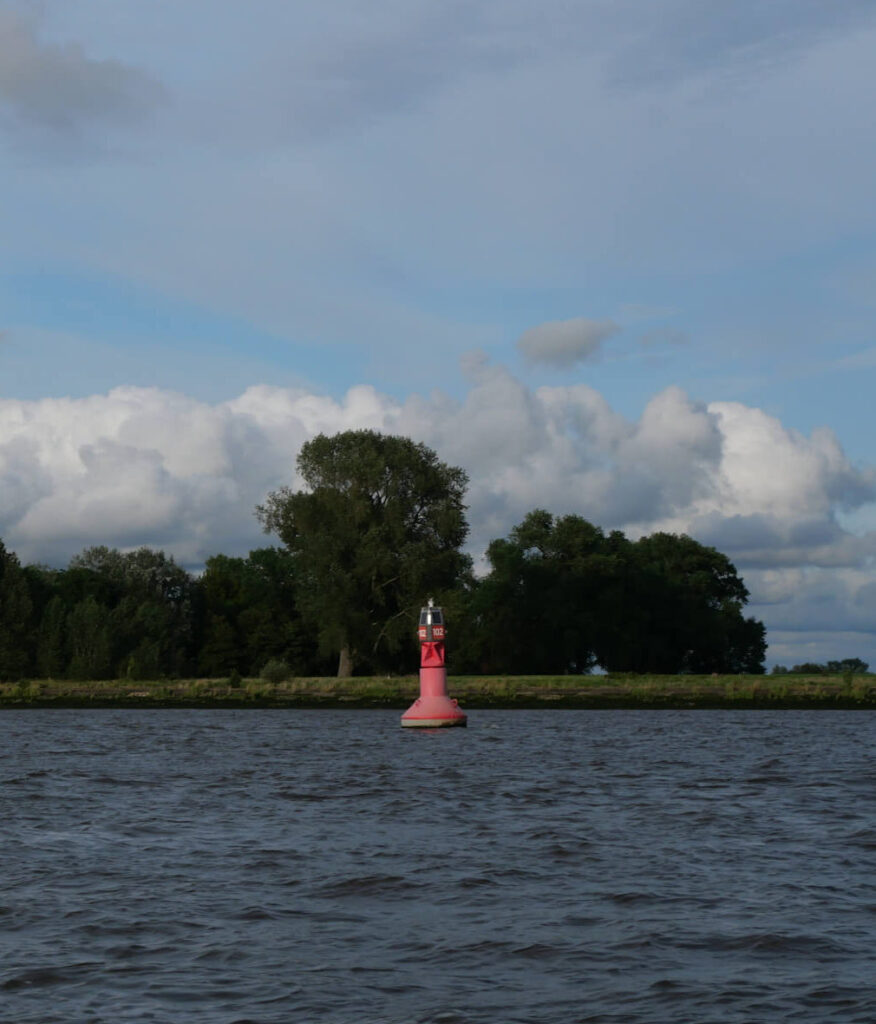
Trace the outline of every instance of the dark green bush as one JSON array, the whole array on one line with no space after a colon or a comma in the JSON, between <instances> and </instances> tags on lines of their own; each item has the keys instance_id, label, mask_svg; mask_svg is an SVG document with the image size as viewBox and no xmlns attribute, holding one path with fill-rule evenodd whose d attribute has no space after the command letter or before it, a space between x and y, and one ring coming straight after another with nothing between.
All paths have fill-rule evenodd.
<instances>
[{"instance_id":1,"label":"dark green bush","mask_svg":"<svg viewBox=\"0 0 876 1024\"><path fill-rule=\"evenodd\" d=\"M291 677L291 671L287 663L279 659L271 659L265 664L260 673L260 679L275 685L285 681Z\"/></svg>"}]
</instances>

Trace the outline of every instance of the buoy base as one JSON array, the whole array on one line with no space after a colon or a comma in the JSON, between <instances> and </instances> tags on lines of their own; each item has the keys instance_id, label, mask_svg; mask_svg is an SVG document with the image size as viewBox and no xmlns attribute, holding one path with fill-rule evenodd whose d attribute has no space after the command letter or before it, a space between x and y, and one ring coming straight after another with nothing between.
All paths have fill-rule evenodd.
<instances>
[{"instance_id":1,"label":"buoy base","mask_svg":"<svg viewBox=\"0 0 876 1024\"><path fill-rule=\"evenodd\" d=\"M451 719L402 719L401 722L402 727L409 728L433 728L456 727L467 727L467 717L463 715L459 718Z\"/></svg>"},{"instance_id":2,"label":"buoy base","mask_svg":"<svg viewBox=\"0 0 876 1024\"><path fill-rule=\"evenodd\" d=\"M460 709L456 701L446 696L420 696L401 718L402 727L437 728L467 725L467 716Z\"/></svg>"}]
</instances>

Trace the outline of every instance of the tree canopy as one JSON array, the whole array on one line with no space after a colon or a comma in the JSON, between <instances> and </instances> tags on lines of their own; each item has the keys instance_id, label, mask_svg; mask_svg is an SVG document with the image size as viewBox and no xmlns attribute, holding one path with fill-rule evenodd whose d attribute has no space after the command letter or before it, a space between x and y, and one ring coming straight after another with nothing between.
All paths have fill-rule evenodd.
<instances>
[{"instance_id":1,"label":"tree canopy","mask_svg":"<svg viewBox=\"0 0 876 1024\"><path fill-rule=\"evenodd\" d=\"M470 560L460 549L468 533L464 501L468 477L462 469L445 465L429 447L404 437L383 434L370 430L355 430L328 437L321 434L303 445L296 464L305 486L298 491L285 486L271 493L256 512L266 531L276 533L294 558L298 601L302 614L315 630L322 650L339 652L338 675L351 675L356 661L370 662L382 652L390 655L409 644L413 617L425 594L453 589L470 569Z\"/></svg>"},{"instance_id":2,"label":"tree canopy","mask_svg":"<svg viewBox=\"0 0 876 1024\"><path fill-rule=\"evenodd\" d=\"M32 620L33 604L27 579L16 555L8 551L0 540L0 679L15 678L27 672Z\"/></svg>"},{"instance_id":3,"label":"tree canopy","mask_svg":"<svg viewBox=\"0 0 876 1024\"><path fill-rule=\"evenodd\" d=\"M556 518L545 510L534 510L506 538L493 541L486 552L491 570L473 591L469 603L472 625L481 640L466 647L469 669L507 673L584 672L596 664L615 672L761 672L766 645L763 623L741 616L749 594L728 557L687 537L660 533L632 542L616 530L606 536L600 528L575 515Z\"/></svg>"},{"instance_id":4,"label":"tree canopy","mask_svg":"<svg viewBox=\"0 0 876 1024\"><path fill-rule=\"evenodd\" d=\"M831 660L825 663L819 663L807 662L795 665L789 670L786 666L778 664L774 666L772 670L773 674L788 674L825 675L847 675L862 674L867 672L869 668L868 663L857 657L851 657L840 660Z\"/></svg>"},{"instance_id":5,"label":"tree canopy","mask_svg":"<svg viewBox=\"0 0 876 1024\"><path fill-rule=\"evenodd\" d=\"M632 541L619 531L608 532L580 517L534 509L504 537L493 539L486 552L490 571L477 579L462 546L467 536L464 471L441 462L433 450L407 438L360 430L315 437L302 447L297 462L300 485L273 490L255 512L266 531L276 533L284 546L257 549L244 558L215 553L199 574L191 574L163 552L145 548L125 552L103 546L87 548L64 569L25 566L0 543L0 681L38 676L81 679L259 675L268 664L295 675L325 675L335 663L339 674L413 671L416 666L415 629L418 609L429 595L444 605L452 625L451 665L454 672L525 674L586 673L598 665L610 672L659 673L762 673L766 646L764 623L743 614L749 593L728 556L687 536L659 533ZM794 671L864 672L868 666L858 658L794 667Z\"/></svg>"}]
</instances>

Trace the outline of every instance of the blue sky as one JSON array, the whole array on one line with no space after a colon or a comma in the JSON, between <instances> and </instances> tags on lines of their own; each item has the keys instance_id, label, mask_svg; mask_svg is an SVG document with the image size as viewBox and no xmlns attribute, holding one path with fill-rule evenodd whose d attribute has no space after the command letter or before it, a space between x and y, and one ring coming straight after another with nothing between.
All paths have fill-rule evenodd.
<instances>
[{"instance_id":1,"label":"blue sky","mask_svg":"<svg viewBox=\"0 0 876 1024\"><path fill-rule=\"evenodd\" d=\"M770 630L771 662L861 656L876 664L876 455L870 397L876 366L876 116L873 112L876 11L870 2L650 0L451 2L425 0L224 5L198 0L0 0L0 537L26 560L63 561L88 543L162 546L193 567L214 551L241 551L263 542L250 509L272 486L293 482L296 449L314 431L367 426L410 433L469 470L473 554L539 504L627 531L683 530L723 549L736 561Z\"/></svg>"}]
</instances>

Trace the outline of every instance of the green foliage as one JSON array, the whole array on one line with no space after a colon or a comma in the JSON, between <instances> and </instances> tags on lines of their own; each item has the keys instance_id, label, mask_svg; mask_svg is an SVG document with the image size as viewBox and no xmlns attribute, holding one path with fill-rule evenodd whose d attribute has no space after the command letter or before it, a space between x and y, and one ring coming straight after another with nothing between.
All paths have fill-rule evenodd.
<instances>
[{"instance_id":1,"label":"green foliage","mask_svg":"<svg viewBox=\"0 0 876 1024\"><path fill-rule=\"evenodd\" d=\"M7 551L0 540L0 680L14 680L30 673L32 644L32 615L33 607L26 575L21 568L17 556Z\"/></svg>"},{"instance_id":2,"label":"green foliage","mask_svg":"<svg viewBox=\"0 0 876 1024\"><path fill-rule=\"evenodd\" d=\"M778 679L733 675L654 675L624 674L616 676L453 676L449 688L467 709L486 707L864 707L876 707L876 688L868 678L840 682L836 676L827 679L787 676ZM0 706L91 701L101 704L153 701L158 706L249 701L311 706L318 704L327 706L384 705L404 709L418 692L416 675L329 680L322 678L298 679L294 688L280 688L266 681L248 680L235 687L233 674L222 684L192 678L171 685L151 685L132 688L128 681L86 682L25 680L0 685Z\"/></svg>"},{"instance_id":3,"label":"green foliage","mask_svg":"<svg viewBox=\"0 0 876 1024\"><path fill-rule=\"evenodd\" d=\"M99 680L111 678L111 649L107 609L96 601L92 595L75 605L70 612L68 622L70 657L68 673L70 678L81 680Z\"/></svg>"},{"instance_id":4,"label":"green foliage","mask_svg":"<svg viewBox=\"0 0 876 1024\"><path fill-rule=\"evenodd\" d=\"M826 666L829 673L845 675L848 674L863 674L867 672L869 667L868 663L858 658L846 658L839 661L828 661Z\"/></svg>"},{"instance_id":5,"label":"green foliage","mask_svg":"<svg viewBox=\"0 0 876 1024\"><path fill-rule=\"evenodd\" d=\"M472 598L472 611L484 641L481 652L482 670L491 672L532 673L588 672L595 662L594 646L599 598L612 571L612 553L601 530L577 516L568 516L555 521L549 513L539 510L529 514L505 539L493 541L486 552L493 569L476 589Z\"/></svg>"},{"instance_id":6,"label":"green foliage","mask_svg":"<svg viewBox=\"0 0 876 1024\"><path fill-rule=\"evenodd\" d=\"M67 662L66 629L68 611L60 595L55 594L47 604L43 613L38 634L36 656L36 673L43 678L63 678L66 672Z\"/></svg>"},{"instance_id":7,"label":"green foliage","mask_svg":"<svg viewBox=\"0 0 876 1024\"><path fill-rule=\"evenodd\" d=\"M198 662L199 672L210 677L218 677L230 671L239 671L238 664L240 660L240 645L237 632L225 616L208 611L201 643Z\"/></svg>"},{"instance_id":8,"label":"green foliage","mask_svg":"<svg viewBox=\"0 0 876 1024\"><path fill-rule=\"evenodd\" d=\"M763 625L740 614L749 595L730 560L723 554L686 536L657 533L630 544L627 566L627 598L616 620L624 643L599 660L610 670L669 673L760 672L766 644Z\"/></svg>"},{"instance_id":9,"label":"green foliage","mask_svg":"<svg viewBox=\"0 0 876 1024\"><path fill-rule=\"evenodd\" d=\"M191 577L165 554L145 548L127 553L101 546L89 548L73 558L67 570L57 571L32 566L28 569L31 592L39 609L38 625L34 631L34 661L38 674L51 678L102 679L116 676L136 680L181 675L191 667L195 639L193 631L193 597L196 587Z\"/></svg>"},{"instance_id":10,"label":"green foliage","mask_svg":"<svg viewBox=\"0 0 876 1024\"><path fill-rule=\"evenodd\" d=\"M138 681L195 675L233 680L260 675L263 681L326 675L331 653L354 658L358 672L404 673L416 668L415 624L418 608L430 594L443 606L450 625L449 657L452 672L585 676L597 663L613 673L762 673L766 642L763 624L742 614L749 594L728 557L687 537L660 533L632 542L617 530L607 534L581 517L536 510L488 548L490 572L478 581L460 547L466 538L463 471L444 465L425 445L371 431L353 431L331 437L319 436L303 446L298 462L305 489L274 491L256 512L267 530L275 530L286 547L252 550L246 558L213 555L197 580L162 552L143 548L127 553L101 546L85 549L64 571L21 565L0 543L0 680L31 678ZM834 663L795 665L794 672L839 674L850 680L867 671L867 663L851 657ZM341 658L343 674L352 674L352 661Z\"/></svg>"},{"instance_id":11,"label":"green foliage","mask_svg":"<svg viewBox=\"0 0 876 1024\"><path fill-rule=\"evenodd\" d=\"M303 616L317 635L323 652L341 652L339 672L346 672L355 661L392 668L392 656L405 648L412 653L411 633L417 610L425 595L453 588L469 567L469 559L459 550L467 535L463 501L467 478L463 470L442 464L431 449L405 438L363 430L313 438L302 447L296 467L307 488L296 492L287 487L271 493L256 512L266 531L278 534L295 561L297 601Z\"/></svg>"},{"instance_id":12,"label":"green foliage","mask_svg":"<svg viewBox=\"0 0 876 1024\"><path fill-rule=\"evenodd\" d=\"M858 658L846 658L841 660L830 660L826 664L818 663L804 663L794 666L790 671L795 674L822 675L835 675L852 676L856 674L863 674L867 672L869 667L868 663Z\"/></svg>"},{"instance_id":13,"label":"green foliage","mask_svg":"<svg viewBox=\"0 0 876 1024\"><path fill-rule=\"evenodd\" d=\"M252 550L246 559L216 555L207 560L205 571L200 580L201 632L199 647L199 672L209 676L221 676L235 669L246 675L256 675L265 662L273 658L285 661L299 675L320 674L326 667L318 657L313 632L303 623L295 597L295 562L290 553L274 548Z\"/></svg>"},{"instance_id":14,"label":"green foliage","mask_svg":"<svg viewBox=\"0 0 876 1024\"><path fill-rule=\"evenodd\" d=\"M724 555L685 536L656 534L633 543L617 531L608 535L579 516L554 517L544 510L535 510L504 539L492 542L487 553L492 570L472 592L468 606L481 640L466 647L466 667L474 671L521 673L561 672L584 673L597 663L612 672L762 673L766 643L763 624L740 613L749 595L731 562Z\"/></svg>"},{"instance_id":15,"label":"green foliage","mask_svg":"<svg viewBox=\"0 0 876 1024\"><path fill-rule=\"evenodd\" d=\"M259 674L260 679L275 685L283 682L289 679L292 673L288 665L284 662L278 659L270 659L264 666Z\"/></svg>"},{"instance_id":16,"label":"green foliage","mask_svg":"<svg viewBox=\"0 0 876 1024\"><path fill-rule=\"evenodd\" d=\"M101 546L89 548L71 561L70 571L80 576L80 585L87 582L90 591L110 607L111 661L115 673L138 679L156 678L165 675L178 677L190 669L194 636L192 606L193 581L188 573L162 552L141 548L127 554Z\"/></svg>"}]
</instances>

